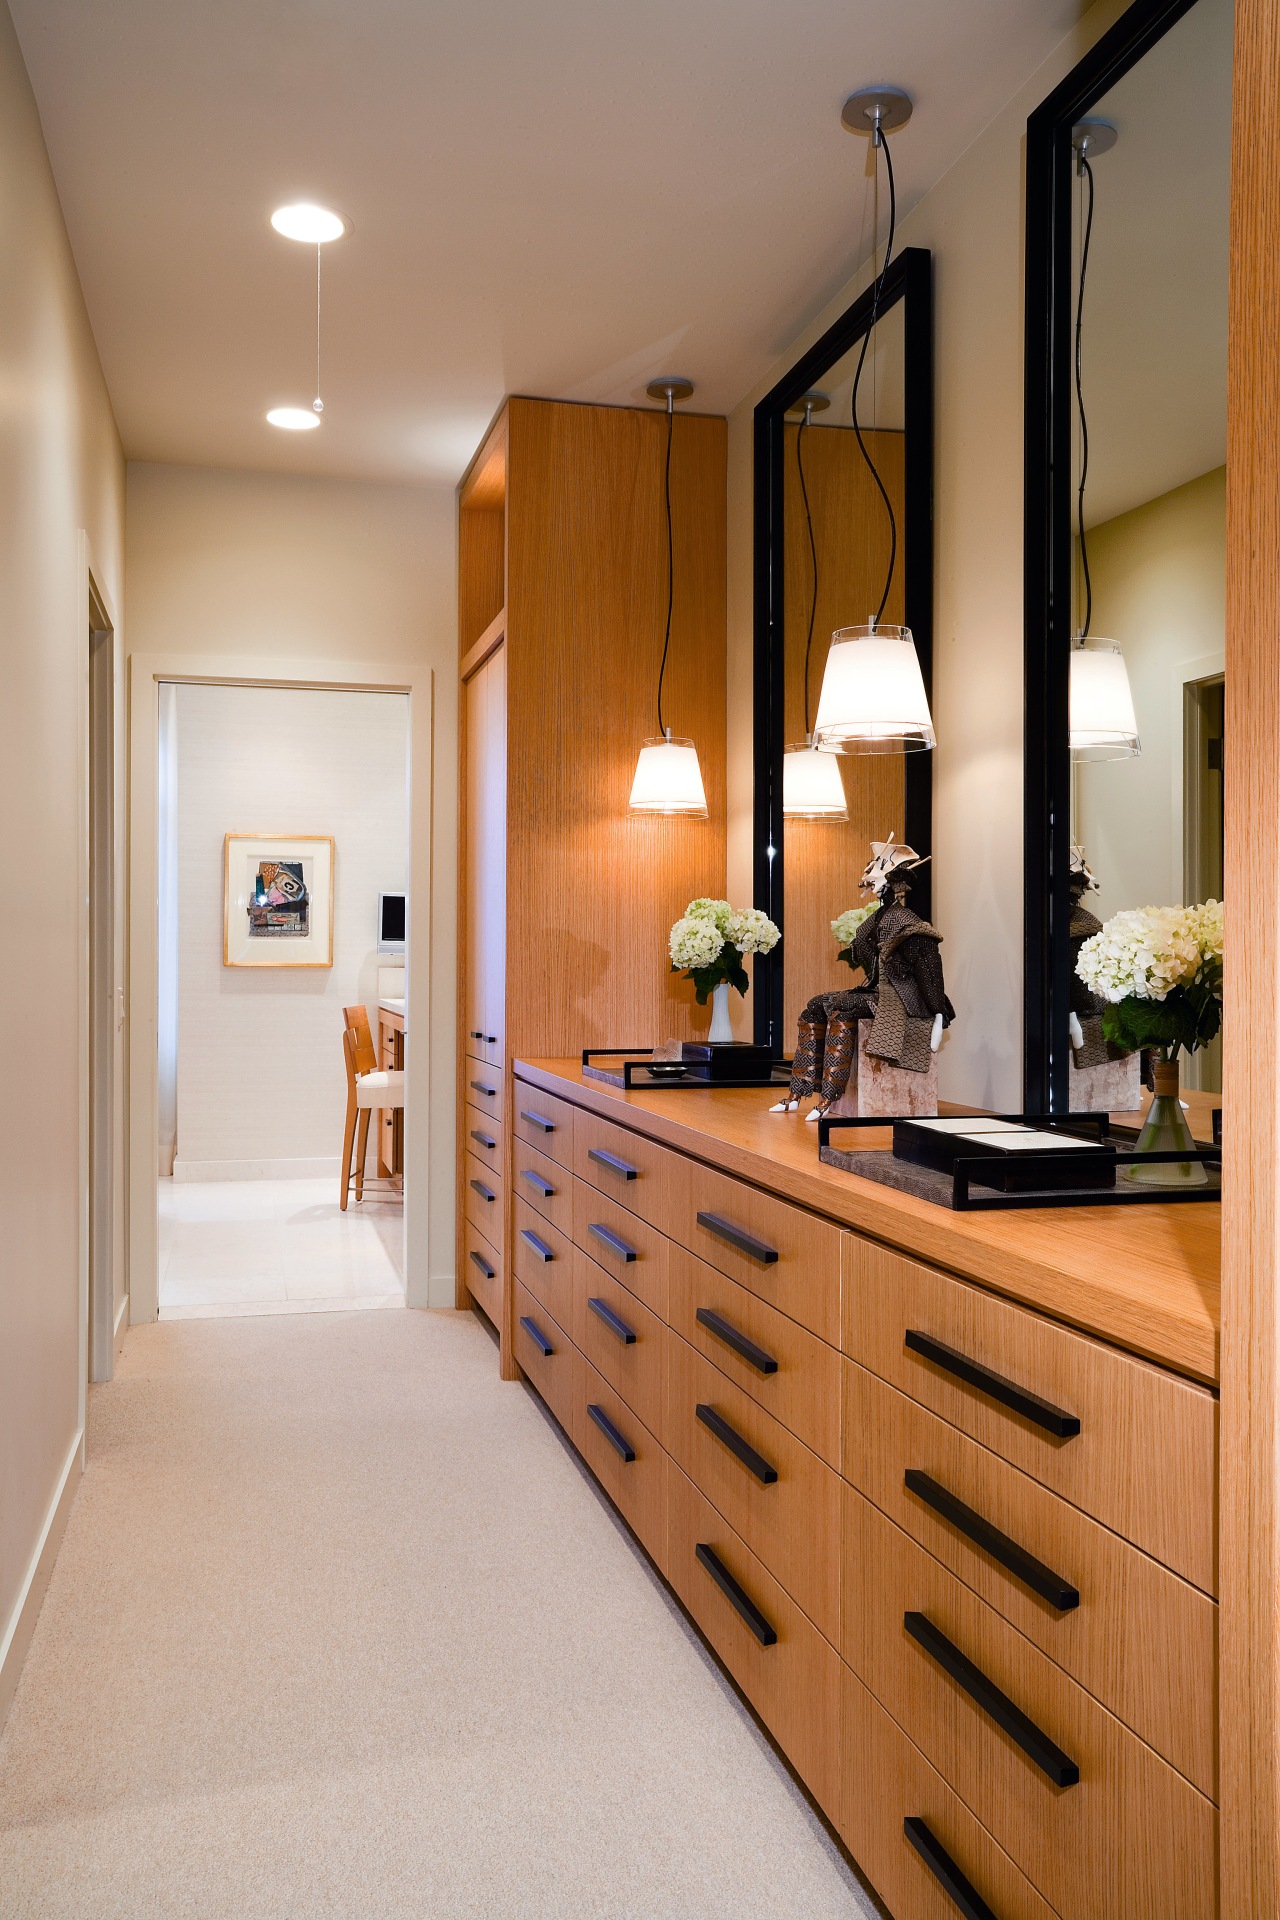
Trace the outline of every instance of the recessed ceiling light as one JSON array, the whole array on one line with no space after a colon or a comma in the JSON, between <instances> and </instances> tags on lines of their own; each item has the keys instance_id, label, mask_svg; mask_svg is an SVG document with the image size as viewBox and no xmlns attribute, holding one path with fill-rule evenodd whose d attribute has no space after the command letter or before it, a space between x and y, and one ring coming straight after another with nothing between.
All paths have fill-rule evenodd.
<instances>
[{"instance_id":1,"label":"recessed ceiling light","mask_svg":"<svg viewBox=\"0 0 1280 1920\"><path fill-rule=\"evenodd\" d=\"M321 416L311 409L284 406L271 409L266 416L268 423L280 429L300 432L318 428L321 423Z\"/></svg>"},{"instance_id":2,"label":"recessed ceiling light","mask_svg":"<svg viewBox=\"0 0 1280 1920\"><path fill-rule=\"evenodd\" d=\"M280 207L271 215L271 225L281 235L296 241L311 244L330 242L342 237L348 230L349 223L335 211L310 202L299 202Z\"/></svg>"}]
</instances>

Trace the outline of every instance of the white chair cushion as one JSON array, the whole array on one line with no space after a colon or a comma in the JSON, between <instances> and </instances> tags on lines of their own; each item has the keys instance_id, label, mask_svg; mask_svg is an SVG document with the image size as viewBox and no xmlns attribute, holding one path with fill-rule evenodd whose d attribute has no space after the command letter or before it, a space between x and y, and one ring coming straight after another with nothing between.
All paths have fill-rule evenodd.
<instances>
[{"instance_id":1,"label":"white chair cushion","mask_svg":"<svg viewBox=\"0 0 1280 1920\"><path fill-rule=\"evenodd\" d=\"M405 1103L404 1086L405 1074L403 1069L372 1071L358 1077L356 1085L357 1108L386 1109L402 1108Z\"/></svg>"}]
</instances>

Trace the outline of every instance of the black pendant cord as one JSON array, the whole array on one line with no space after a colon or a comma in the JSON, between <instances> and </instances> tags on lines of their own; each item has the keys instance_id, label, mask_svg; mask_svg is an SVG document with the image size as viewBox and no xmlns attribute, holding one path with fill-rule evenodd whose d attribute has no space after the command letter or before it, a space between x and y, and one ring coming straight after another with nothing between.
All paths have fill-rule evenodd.
<instances>
[{"instance_id":1,"label":"black pendant cord","mask_svg":"<svg viewBox=\"0 0 1280 1920\"><path fill-rule=\"evenodd\" d=\"M1078 488L1078 535L1085 599L1084 616L1080 632L1081 640L1087 639L1090 631L1092 611L1092 594L1084 514L1084 505L1089 456L1089 442L1082 381L1082 330L1085 290L1094 208L1094 177L1090 163L1082 152L1079 166L1087 182L1087 209L1082 245L1075 331L1075 382L1080 435L1080 472Z\"/></svg>"},{"instance_id":2,"label":"black pendant cord","mask_svg":"<svg viewBox=\"0 0 1280 1920\"><path fill-rule=\"evenodd\" d=\"M811 741L810 690L810 664L818 594L818 567L815 534L802 454L803 436L810 423L809 410L806 406L806 412L797 434L797 466L811 555L812 573L812 588L807 640L804 661L804 729L806 745Z\"/></svg>"},{"instance_id":3,"label":"black pendant cord","mask_svg":"<svg viewBox=\"0 0 1280 1920\"><path fill-rule=\"evenodd\" d=\"M885 156L890 202L889 226L884 261L875 285L870 321L863 340L853 385L852 402L852 423L862 457L881 495L889 520L891 545L889 562L884 589L877 612L871 624L873 628L878 627L889 598L896 566L898 538L896 517L890 496L863 439L858 417L858 394L863 368L876 325L887 272L891 260L896 228L896 188L888 141L883 132L877 132L878 143Z\"/></svg>"},{"instance_id":4,"label":"black pendant cord","mask_svg":"<svg viewBox=\"0 0 1280 1920\"><path fill-rule=\"evenodd\" d=\"M669 649L673 606L673 538L671 496L671 463L674 410L670 397L668 403L668 431L666 447L664 488L667 538L668 586L666 622L657 696L658 729L660 737L666 738L662 704L663 686Z\"/></svg>"}]
</instances>

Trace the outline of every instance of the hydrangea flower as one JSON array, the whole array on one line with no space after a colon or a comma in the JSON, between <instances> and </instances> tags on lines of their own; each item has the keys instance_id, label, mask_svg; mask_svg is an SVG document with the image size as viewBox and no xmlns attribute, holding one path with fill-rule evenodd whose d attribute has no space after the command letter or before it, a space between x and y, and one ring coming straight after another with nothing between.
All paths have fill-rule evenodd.
<instances>
[{"instance_id":1,"label":"hydrangea flower","mask_svg":"<svg viewBox=\"0 0 1280 1920\"><path fill-rule=\"evenodd\" d=\"M669 948L672 964L677 969L698 970L714 965L718 960L725 943L720 929L712 918L688 913L673 925L670 933Z\"/></svg>"},{"instance_id":2,"label":"hydrangea flower","mask_svg":"<svg viewBox=\"0 0 1280 1920\"><path fill-rule=\"evenodd\" d=\"M1083 944L1077 962L1077 974L1086 985L1115 1005L1129 997L1163 1002L1175 987L1191 984L1200 968L1201 948L1193 918L1196 909L1151 906L1119 912Z\"/></svg>"},{"instance_id":3,"label":"hydrangea flower","mask_svg":"<svg viewBox=\"0 0 1280 1920\"><path fill-rule=\"evenodd\" d=\"M727 929L733 914L733 909L727 900L702 897L690 902L685 911L685 918L706 919L714 922L723 937L727 937Z\"/></svg>"},{"instance_id":4,"label":"hydrangea flower","mask_svg":"<svg viewBox=\"0 0 1280 1920\"><path fill-rule=\"evenodd\" d=\"M842 946L851 945L858 928L879 909L879 901L873 902L846 910L830 922L832 934Z\"/></svg>"},{"instance_id":5,"label":"hydrangea flower","mask_svg":"<svg viewBox=\"0 0 1280 1920\"><path fill-rule=\"evenodd\" d=\"M780 940L780 930L763 911L755 908L744 908L732 913L724 930L727 939L742 953L769 953Z\"/></svg>"}]
</instances>

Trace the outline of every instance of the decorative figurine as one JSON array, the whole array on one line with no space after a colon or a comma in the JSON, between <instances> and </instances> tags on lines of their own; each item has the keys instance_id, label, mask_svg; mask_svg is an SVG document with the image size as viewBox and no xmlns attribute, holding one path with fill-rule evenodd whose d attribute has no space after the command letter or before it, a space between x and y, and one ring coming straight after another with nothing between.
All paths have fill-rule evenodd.
<instances>
[{"instance_id":1,"label":"decorative figurine","mask_svg":"<svg viewBox=\"0 0 1280 1920\"><path fill-rule=\"evenodd\" d=\"M1083 845L1072 844L1068 882L1070 905L1068 936L1070 954L1068 1096L1071 1111L1133 1112L1141 1105L1140 1053L1107 1042L1103 1030L1103 1015L1108 1004L1107 997L1089 985L1079 972L1080 955L1086 943L1103 930L1101 922L1082 905L1084 894L1097 890L1097 882L1089 867Z\"/></svg>"}]
</instances>

